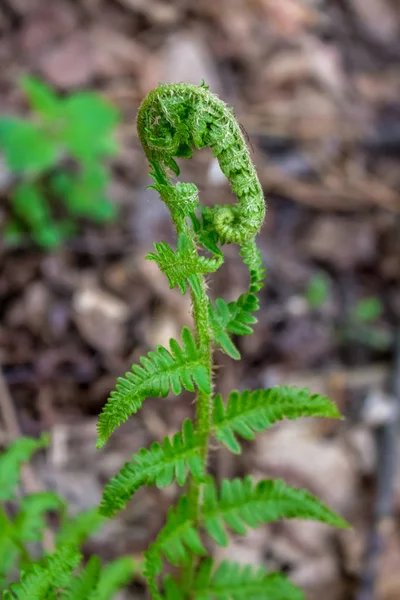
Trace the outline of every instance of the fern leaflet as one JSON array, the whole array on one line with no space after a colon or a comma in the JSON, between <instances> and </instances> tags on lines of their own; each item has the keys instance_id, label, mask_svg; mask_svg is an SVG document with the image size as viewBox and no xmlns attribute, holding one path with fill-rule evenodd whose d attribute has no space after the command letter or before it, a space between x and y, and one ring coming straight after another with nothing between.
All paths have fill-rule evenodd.
<instances>
[{"instance_id":1,"label":"fern leaflet","mask_svg":"<svg viewBox=\"0 0 400 600\"><path fill-rule=\"evenodd\" d=\"M305 600L304 594L284 576L278 573L268 573L261 567L246 565L225 560L220 563L217 568L213 570L213 563L212 559L205 559L201 566L195 581L193 594L195 600L241 600L246 597L255 600Z\"/></svg>"},{"instance_id":2,"label":"fern leaflet","mask_svg":"<svg viewBox=\"0 0 400 600\"><path fill-rule=\"evenodd\" d=\"M20 505L20 509L16 516L14 523L15 529L15 534L21 541L26 542L40 541L42 539L44 530L46 526L45 515L48 511L57 510L64 508L64 503L57 494L49 492L37 492L39 493L30 494L22 498Z\"/></svg>"},{"instance_id":3,"label":"fern leaflet","mask_svg":"<svg viewBox=\"0 0 400 600\"><path fill-rule=\"evenodd\" d=\"M244 535L248 527L257 527L261 524L275 521L285 518L301 518L309 520L320 521L338 527L346 528L348 524L309 492L288 486L281 480L262 480L255 485L249 475L245 479L223 480L219 497L213 480L205 485L202 512L205 527L208 533L218 545L225 546L229 543L224 524L228 525L236 534Z\"/></svg>"},{"instance_id":4,"label":"fern leaflet","mask_svg":"<svg viewBox=\"0 0 400 600\"><path fill-rule=\"evenodd\" d=\"M71 578L72 571L80 563L81 555L73 548L66 546L51 555L43 563L33 563L32 568L27 571L22 575L20 583L12 584L9 590L3 593L3 600L44 600L42 599L56 600L55 590L67 586Z\"/></svg>"},{"instance_id":5,"label":"fern leaflet","mask_svg":"<svg viewBox=\"0 0 400 600\"><path fill-rule=\"evenodd\" d=\"M340 418L340 414L336 407L327 397L317 394L311 394L307 388L300 389L293 387L274 387L266 390L246 391L240 393L236 391L231 393L225 406L220 395L215 395L212 421L216 439L220 441L230 450L235 453L241 453L241 448L235 435L236 434L247 440L254 439L254 434L265 430L276 422L285 418L290 419L296 419L300 417L319 417Z\"/></svg>"},{"instance_id":6,"label":"fern leaflet","mask_svg":"<svg viewBox=\"0 0 400 600\"><path fill-rule=\"evenodd\" d=\"M85 542L89 535L96 532L103 524L105 520L103 516L101 516L97 507L96 507L80 513L73 518L64 518L56 538L57 547L66 546L78 548Z\"/></svg>"},{"instance_id":7,"label":"fern leaflet","mask_svg":"<svg viewBox=\"0 0 400 600\"><path fill-rule=\"evenodd\" d=\"M80 574L75 577L70 584L68 590L61 596L61 600L95 600L96 596L96 589L99 581L101 566L100 559L96 556L92 556L87 564Z\"/></svg>"},{"instance_id":8,"label":"fern leaflet","mask_svg":"<svg viewBox=\"0 0 400 600\"><path fill-rule=\"evenodd\" d=\"M171 290L176 286L178 286L182 294L185 294L187 289L187 280L198 274L205 274L211 272L215 272L221 265L223 261L223 255L219 254L214 258L208 258L197 254L195 247L192 241L185 233L181 233L178 238L177 250L175 253L168 244L164 242L154 244L157 253L149 253L145 259L156 261L161 271L167 276Z\"/></svg>"},{"instance_id":9,"label":"fern leaflet","mask_svg":"<svg viewBox=\"0 0 400 600\"><path fill-rule=\"evenodd\" d=\"M109 517L119 510L125 508L126 503L140 486L155 484L160 488L170 485L175 475L178 485L184 485L189 470L197 482L204 481L204 467L200 456L201 438L194 430L192 422L188 419L183 424L182 432L175 433L171 441L167 436L162 443L154 442L149 449L141 449L139 453L132 456L131 461L126 463L119 473L106 486L103 495L101 506L102 514Z\"/></svg>"},{"instance_id":10,"label":"fern leaflet","mask_svg":"<svg viewBox=\"0 0 400 600\"><path fill-rule=\"evenodd\" d=\"M135 568L135 564L132 558L128 556L123 556L105 566L101 572L96 593L94 600L110 600L119 589L125 585L127 585L132 578Z\"/></svg>"},{"instance_id":11,"label":"fern leaflet","mask_svg":"<svg viewBox=\"0 0 400 600\"><path fill-rule=\"evenodd\" d=\"M208 373L190 330L185 327L182 333L182 339L183 349L174 338L170 340L170 351L159 345L155 351L149 352L147 356L140 359L141 365L133 365L130 371L125 374L125 378L119 378L116 388L111 394L99 417L98 426L98 448L102 447L116 427L128 419L130 415L136 413L140 408L145 398L149 396L159 396L166 397L171 390L176 396L184 389L194 391L196 384L203 393L210 393L210 385Z\"/></svg>"},{"instance_id":12,"label":"fern leaflet","mask_svg":"<svg viewBox=\"0 0 400 600\"><path fill-rule=\"evenodd\" d=\"M29 460L34 452L47 446L49 439L47 435L43 435L38 439L23 437L16 440L10 445L6 452L0 456L0 501L8 500L12 499L14 491L18 484L19 478L19 469L21 464Z\"/></svg>"},{"instance_id":13,"label":"fern leaflet","mask_svg":"<svg viewBox=\"0 0 400 600\"><path fill-rule=\"evenodd\" d=\"M240 353L231 339L230 335L233 334L243 336L249 335L254 332L251 326L257 322L257 318L252 314L259 310L259 301L256 294L264 286L263 282L265 275L265 270L262 265L262 261L261 254L253 242L249 242L241 248L241 254L250 271L250 284L249 291L239 296L237 301L228 303L221 298L217 298L214 306L210 301L209 306L209 316L215 342L227 355L236 360L240 360Z\"/></svg>"}]
</instances>

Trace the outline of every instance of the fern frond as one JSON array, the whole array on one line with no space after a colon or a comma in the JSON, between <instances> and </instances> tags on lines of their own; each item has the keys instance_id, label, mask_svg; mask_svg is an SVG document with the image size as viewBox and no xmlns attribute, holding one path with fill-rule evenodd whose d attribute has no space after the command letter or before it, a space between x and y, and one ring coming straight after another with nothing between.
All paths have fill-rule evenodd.
<instances>
[{"instance_id":1,"label":"fern frond","mask_svg":"<svg viewBox=\"0 0 400 600\"><path fill-rule=\"evenodd\" d=\"M55 591L59 588L63 588L67 586L71 578L71 574L73 570L80 562L81 556L74 548L64 546L41 563L34 563L31 569L22 574L20 583L12 584L9 591L5 592L4 600L40 600L56 598Z\"/></svg>"},{"instance_id":2,"label":"fern frond","mask_svg":"<svg viewBox=\"0 0 400 600\"><path fill-rule=\"evenodd\" d=\"M173 565L186 564L190 558L190 553L203 556L206 552L201 541L193 520L193 513L187 496L181 496L176 507L171 507L168 511L166 523L159 533L155 541L144 554L145 559L143 573L153 600L165 600L158 590L157 579L162 570L164 554Z\"/></svg>"},{"instance_id":3,"label":"fern frond","mask_svg":"<svg viewBox=\"0 0 400 600\"><path fill-rule=\"evenodd\" d=\"M72 578L67 590L61 596L61 600L95 600L96 596L96 589L99 581L101 569L101 564L100 559L96 556L92 556L82 571L76 576Z\"/></svg>"},{"instance_id":4,"label":"fern frond","mask_svg":"<svg viewBox=\"0 0 400 600\"><path fill-rule=\"evenodd\" d=\"M119 589L128 584L132 578L135 568L135 562L130 556L124 556L115 560L104 567L101 572L95 596L93 600L111 600Z\"/></svg>"},{"instance_id":5,"label":"fern frond","mask_svg":"<svg viewBox=\"0 0 400 600\"><path fill-rule=\"evenodd\" d=\"M3 501L12 499L15 489L18 484L20 473L20 467L22 463L26 462L30 459L34 452L47 446L49 442L49 436L43 435L38 439L23 437L16 440L0 455L0 500Z\"/></svg>"},{"instance_id":6,"label":"fern frond","mask_svg":"<svg viewBox=\"0 0 400 600\"><path fill-rule=\"evenodd\" d=\"M213 337L214 341L227 355L236 360L240 360L240 353L231 339L230 334L245 336L253 333L252 325L257 324L257 318L252 314L259 310L259 300L256 294L264 285L265 270L262 265L262 261L261 254L253 242L249 242L241 248L241 256L248 267L250 272L250 282L249 291L239 296L238 300L233 302L228 303L221 298L217 298L214 306L210 301L209 308L209 314L210 322L213 332Z\"/></svg>"},{"instance_id":7,"label":"fern frond","mask_svg":"<svg viewBox=\"0 0 400 600\"><path fill-rule=\"evenodd\" d=\"M168 244L164 242L154 244L156 252L147 254L146 259L156 261L161 271L167 276L171 290L177 285L183 295L186 293L188 279L195 274L200 275L216 271L221 265L223 261L223 255L220 253L213 258L208 258L197 254L195 247L192 241L185 233L181 233L178 238L177 249L175 253Z\"/></svg>"},{"instance_id":8,"label":"fern frond","mask_svg":"<svg viewBox=\"0 0 400 600\"><path fill-rule=\"evenodd\" d=\"M102 447L106 442L113 431L133 414L138 411L147 396L159 396L166 397L171 390L177 396L183 389L194 391L195 385L205 393L210 393L210 384L206 368L202 362L200 353L189 329L185 327L182 333L182 349L176 340L170 339L170 351L159 345L156 351L149 352L147 356L140 359L141 366L135 365L125 374L125 378L119 378L116 388L111 394L100 415L97 427L98 431L98 438L97 447Z\"/></svg>"},{"instance_id":9,"label":"fern frond","mask_svg":"<svg viewBox=\"0 0 400 600\"><path fill-rule=\"evenodd\" d=\"M193 594L195 600L242 600L246 598L254 600L305 600L304 594L284 576L278 573L268 573L262 568L223 560L214 571L212 559L206 559L201 566L195 581Z\"/></svg>"},{"instance_id":10,"label":"fern frond","mask_svg":"<svg viewBox=\"0 0 400 600\"><path fill-rule=\"evenodd\" d=\"M266 390L246 391L240 393L236 391L231 393L225 406L220 395L215 396L214 401L212 421L215 437L234 453L241 453L241 448L235 435L236 434L247 440L254 439L255 433L264 431L276 422L285 419L296 419L300 417L319 417L340 418L341 416L335 405L327 397L317 394L311 394L307 388L300 389L295 387L274 387Z\"/></svg>"},{"instance_id":11,"label":"fern frond","mask_svg":"<svg viewBox=\"0 0 400 600\"><path fill-rule=\"evenodd\" d=\"M141 449L139 453L132 456L131 461L126 463L119 473L106 485L103 495L101 506L101 513L108 517L125 508L126 503L141 486L155 484L160 488L170 485L174 476L181 487L185 483L188 472L192 474L195 480L199 482L204 480L204 466L200 455L201 443L201 437L195 432L192 422L188 419L183 422L182 432L175 433L171 441L167 436L162 443L154 442L149 449Z\"/></svg>"},{"instance_id":12,"label":"fern frond","mask_svg":"<svg viewBox=\"0 0 400 600\"><path fill-rule=\"evenodd\" d=\"M179 501L176 507L171 507L168 511L166 523L159 533L155 541L150 547L150 552L153 558L158 555L160 565L162 555L165 555L172 564L177 566L181 564L185 564L189 559L189 552L199 555L205 555L205 550L193 521L193 511L187 496L182 496Z\"/></svg>"},{"instance_id":13,"label":"fern frond","mask_svg":"<svg viewBox=\"0 0 400 600\"><path fill-rule=\"evenodd\" d=\"M181 496L176 507L171 507L168 511L166 523L159 533L156 539L144 554L144 563L143 574L146 579L148 588L151 594L152 600L163 600L163 596L159 593L157 582L157 577L161 572L163 564L163 554L174 565L186 564L189 560L191 553L199 555L204 555L206 551L201 541L193 520L193 512L190 506L188 496Z\"/></svg>"},{"instance_id":14,"label":"fern frond","mask_svg":"<svg viewBox=\"0 0 400 600\"><path fill-rule=\"evenodd\" d=\"M49 492L37 492L39 493L30 494L22 498L20 505L20 509L15 518L14 524L15 528L15 534L21 541L26 542L41 541L44 530L46 526L45 515L48 511L64 509L65 504L57 494Z\"/></svg>"},{"instance_id":15,"label":"fern frond","mask_svg":"<svg viewBox=\"0 0 400 600\"><path fill-rule=\"evenodd\" d=\"M286 485L283 480L263 480L255 484L249 476L243 479L223 480L219 497L213 480L205 485L202 512L205 527L208 533L218 545L225 546L229 543L225 527L225 523L237 534L244 535L248 527L256 528L261 524L272 522L285 518L297 518L318 521L334 526L344 528L348 527L347 523L340 517L306 490L297 489Z\"/></svg>"},{"instance_id":16,"label":"fern frond","mask_svg":"<svg viewBox=\"0 0 400 600\"><path fill-rule=\"evenodd\" d=\"M57 547L65 546L78 548L85 542L89 535L96 532L103 524L105 520L103 516L99 514L99 509L95 507L82 512L72 518L68 517L63 520L59 531L56 538Z\"/></svg>"}]
</instances>

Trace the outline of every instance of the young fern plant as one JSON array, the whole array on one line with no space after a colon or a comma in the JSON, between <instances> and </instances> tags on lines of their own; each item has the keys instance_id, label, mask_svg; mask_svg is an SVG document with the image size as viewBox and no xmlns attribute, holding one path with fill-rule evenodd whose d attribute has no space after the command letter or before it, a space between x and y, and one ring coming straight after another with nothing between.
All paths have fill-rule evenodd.
<instances>
[{"instance_id":1,"label":"young fern plant","mask_svg":"<svg viewBox=\"0 0 400 600\"><path fill-rule=\"evenodd\" d=\"M181 431L138 452L105 487L101 507L102 514L110 517L123 508L141 486L155 485L161 489L175 481L186 489L175 507L170 508L164 526L144 555L144 573L153 600L236 600L245 597L273 600L302 600L304 594L281 573L268 573L261 567L239 565L227 560L216 566L208 555L211 545L226 546L229 542L228 530L243 536L248 529L284 518L300 518L323 522L338 527L347 527L345 521L308 492L288 486L281 480L252 481L251 476L216 482L209 473L207 463L210 440L215 439L235 454L241 453L239 438L250 440L277 421L307 416L340 418L338 410L327 398L304 389L281 387L254 391L232 392L226 400L214 393L213 352L216 346L236 361L241 357L231 335L251 335L259 303L257 294L262 287L265 273L255 238L263 223L265 212L263 193L245 141L231 108L227 106L203 84L199 86L184 84L161 85L147 96L140 107L137 120L139 136L150 166L154 188L168 207L177 233L176 250L164 242L155 244L155 251L147 255L147 259L155 261L168 279L171 288L178 286L181 292L191 294L194 333L185 327L179 341L171 339L168 348L160 346L141 358L118 382L98 420L98 447L102 447L116 428L138 411L147 396L179 395L183 389L196 393L196 419L184 421ZM175 158L191 158L193 149L210 147L237 198L236 205L206 207L199 205L198 190L194 184L177 182L174 177L180 174ZM213 303L207 296L206 276L220 267L223 261L223 245L231 243L240 246L240 254L249 271L249 289L234 302L228 303L220 297ZM163 574L165 559L177 568L175 577Z\"/></svg>"},{"instance_id":2,"label":"young fern plant","mask_svg":"<svg viewBox=\"0 0 400 600\"><path fill-rule=\"evenodd\" d=\"M134 563L131 557L123 556L103 567L98 556L92 556L86 565L82 564L81 546L89 535L99 529L104 521L97 508L81 513L73 518L67 517L65 503L56 493L43 491L29 494L18 499L16 491L19 484L22 464L28 461L34 452L46 446L49 441L48 436L43 436L39 439L21 437L14 441L4 452L0 452L0 597L4 600L112 600L121 588L131 580L135 569ZM49 511L57 511L59 515L60 525L57 533L51 543L44 544L45 532L48 526L46 518Z\"/></svg>"}]
</instances>

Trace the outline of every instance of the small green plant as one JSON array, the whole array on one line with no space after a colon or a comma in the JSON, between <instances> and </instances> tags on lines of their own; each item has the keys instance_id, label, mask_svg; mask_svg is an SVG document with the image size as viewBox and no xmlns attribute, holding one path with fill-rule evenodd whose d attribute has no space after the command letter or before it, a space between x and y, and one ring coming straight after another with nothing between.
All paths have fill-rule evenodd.
<instances>
[{"instance_id":1,"label":"small green plant","mask_svg":"<svg viewBox=\"0 0 400 600\"><path fill-rule=\"evenodd\" d=\"M13 178L10 200L11 204L11 216L6 225L3 234L10 243L18 243L25 232L30 234L36 243L44 247L55 247L76 231L77 218L86 218L101 223L111 220L115 215L115 209L106 196L110 177L109 169L104 165L104 159L115 154L117 147L113 136L118 119L117 111L97 94L92 92L78 92L65 97L59 97L41 81L31 77L21 79L21 87L27 97L34 114L31 120L6 117L0 118L0 150L4 155L5 162Z\"/></svg>"},{"instance_id":2,"label":"small green plant","mask_svg":"<svg viewBox=\"0 0 400 600\"><path fill-rule=\"evenodd\" d=\"M311 309L319 309L323 307L326 303L328 301L331 290L331 283L330 279L327 274L323 272L318 272L310 281L305 291L304 295L306 300L308 304Z\"/></svg>"},{"instance_id":3,"label":"small green plant","mask_svg":"<svg viewBox=\"0 0 400 600\"><path fill-rule=\"evenodd\" d=\"M183 294L190 292L196 334L184 327L180 342L171 338L168 349L160 346L143 357L117 384L101 414L98 423L98 447L102 447L116 428L138 411L148 396L179 395L183 389L196 393L196 419L184 421L181 432L139 451L106 486L101 505L101 514L110 517L123 508L141 486L166 487L174 481L186 488L177 505L169 509L165 524L144 555L144 574L153 600L238 600L247 597L272 600L302 600L304 594L281 573L267 573L262 567L242 566L226 560L217 566L209 556L213 545L228 546L228 530L243 536L247 529L284 518L310 519L345 528L346 522L308 492L288 486L281 480L253 481L250 476L216 482L208 471L209 442L214 439L236 455L241 452L239 438L250 440L279 420L309 416L339 418L338 410L327 398L304 389L282 387L253 391L233 391L226 400L214 392L213 349L218 348L237 361L240 354L231 335L251 335L259 302L257 294L262 287L265 273L255 237L263 222L265 210L262 190L239 126L231 110L204 85L174 84L160 86L143 101L138 114L138 132L151 169L155 189L169 209L177 232L176 249L163 242L155 244L155 251L148 254L147 259L155 261L168 279L171 288L177 286ZM191 158L193 149L211 147L238 200L236 205L205 207L200 205L196 185L172 181L171 174L180 175L175 158ZM235 301L228 303L221 298L211 301L207 295L206 275L217 270L223 262L223 246L230 243L239 244L241 256L249 271L249 289ZM175 575L163 575L165 559L176 567Z\"/></svg>"},{"instance_id":4,"label":"small green plant","mask_svg":"<svg viewBox=\"0 0 400 600\"><path fill-rule=\"evenodd\" d=\"M341 337L347 342L353 342L360 343L378 351L385 351L390 347L393 341L393 337L390 331L388 330L378 322L383 310L382 304L377 297L372 296L363 299L357 302L348 315L346 324L340 330Z\"/></svg>"},{"instance_id":5,"label":"small green plant","mask_svg":"<svg viewBox=\"0 0 400 600\"><path fill-rule=\"evenodd\" d=\"M51 492L40 492L27 495L18 500L16 496L16 491L19 484L21 465L28 461L33 453L47 445L49 439L45 436L39 439L21 438L15 441L0 457L0 592L4 600L110 600L118 590L129 582L133 575L134 565L130 557L122 557L102 568L100 559L94 555L84 567L81 563L82 556L79 548L90 534L100 528L104 520L95 508L70 519L67 514L65 504L59 496ZM47 526L46 517L50 510L59 513L60 525L51 553L43 551L44 536ZM20 583L13 583L19 571L22 573Z\"/></svg>"}]
</instances>

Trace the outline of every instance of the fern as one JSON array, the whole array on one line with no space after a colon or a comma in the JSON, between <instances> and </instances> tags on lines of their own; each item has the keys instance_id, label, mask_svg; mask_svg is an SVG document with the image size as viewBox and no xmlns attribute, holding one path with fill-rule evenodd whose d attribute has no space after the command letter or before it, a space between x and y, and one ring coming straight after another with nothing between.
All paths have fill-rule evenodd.
<instances>
[{"instance_id":1,"label":"fern","mask_svg":"<svg viewBox=\"0 0 400 600\"><path fill-rule=\"evenodd\" d=\"M28 495L23 498L20 503L20 509L15 518L14 525L14 536L24 542L31 542L42 540L44 530L46 526L45 515L50 511L60 510L64 508L64 503L57 494L49 492L40 492Z\"/></svg>"},{"instance_id":2,"label":"fern","mask_svg":"<svg viewBox=\"0 0 400 600\"><path fill-rule=\"evenodd\" d=\"M212 421L207 433L211 433L230 450L235 453L240 453L241 449L235 434L249 440L253 439L256 432L264 431L276 422L284 418L295 419L304 416L336 418L341 417L336 407L328 398L317 394L310 395L309 390L292 387L276 387L265 390L238 392L231 392L226 408L220 395L214 396L214 403ZM184 423L182 433L176 433L171 440L166 437L161 445L155 441L149 450L143 449L123 466L119 474L114 477L105 488L101 505L101 513L109 517L119 510L124 509L127 502L141 486L154 484L160 488L169 486L175 478L179 485L184 485L189 471L197 482L204 482L204 469L200 454L203 441L203 435L196 433L191 422L188 418Z\"/></svg>"},{"instance_id":3,"label":"fern","mask_svg":"<svg viewBox=\"0 0 400 600\"><path fill-rule=\"evenodd\" d=\"M318 394L310 394L308 389L300 389L293 387L276 387L265 390L239 392L235 391L231 393L225 406L220 395L215 395L214 400L212 422L215 433L215 437L234 453L240 453L241 449L235 434L247 440L254 440L254 434L265 430L279 420L285 418L293 420L302 417L318 417L339 418L340 414L334 404L327 398Z\"/></svg>"},{"instance_id":4,"label":"fern","mask_svg":"<svg viewBox=\"0 0 400 600\"><path fill-rule=\"evenodd\" d=\"M250 282L249 291L239 296L238 300L233 302L228 303L221 298L217 298L214 306L210 301L209 308L210 325L212 329L214 341L227 355L236 360L240 360L240 353L231 339L232 334L243 336L250 335L253 331L252 326L257 322L257 318L252 314L259 310L259 301L256 293L262 289L265 275L265 270L262 265L261 254L253 242L248 242L242 247L241 254L242 258L249 268L250 276Z\"/></svg>"},{"instance_id":5,"label":"fern","mask_svg":"<svg viewBox=\"0 0 400 600\"><path fill-rule=\"evenodd\" d=\"M221 253L215 258L208 258L198 255L188 236L183 233L178 238L177 250L176 253L164 242L154 244L157 253L149 253L145 258L153 261L157 263L161 271L167 276L171 290L177 285L182 293L185 294L187 289L187 280L192 280L193 276L198 274L202 275L211 272L215 272L221 265L223 261L223 257Z\"/></svg>"},{"instance_id":6,"label":"fern","mask_svg":"<svg viewBox=\"0 0 400 600\"><path fill-rule=\"evenodd\" d=\"M348 524L306 490L301 490L288 486L281 480L263 480L254 485L250 476L243 479L223 480L219 497L214 482L210 481L204 488L204 503L202 507L202 515L206 530L218 545L225 546L229 543L224 524L228 526L237 534L244 535L248 527L252 527L286 518L299 518L323 522L336 527L346 528Z\"/></svg>"},{"instance_id":7,"label":"fern","mask_svg":"<svg viewBox=\"0 0 400 600\"><path fill-rule=\"evenodd\" d=\"M304 594L285 577L278 573L268 573L261 567L256 568L251 566L224 560L214 570L212 560L206 559L200 568L194 584L194 600L241 600L246 597L255 600L268 600L272 598L276 600L305 600Z\"/></svg>"},{"instance_id":8,"label":"fern","mask_svg":"<svg viewBox=\"0 0 400 600\"><path fill-rule=\"evenodd\" d=\"M101 571L94 600L111 600L117 591L129 583L136 569L136 565L132 558L128 556L123 556L106 565Z\"/></svg>"},{"instance_id":9,"label":"fern","mask_svg":"<svg viewBox=\"0 0 400 600\"><path fill-rule=\"evenodd\" d=\"M243 479L223 480L219 494L212 478L204 486L204 494L200 509L200 523L218 546L226 547L229 540L226 530L226 525L238 535L245 535L247 528L256 528L261 524L273 522L286 518L299 518L322 522L336 527L347 528L347 523L311 494L306 491L288 486L281 480L262 480L255 484L250 476ZM190 499L182 495L177 506L169 509L166 524L150 549L151 562L161 565L161 558L163 554L175 567L189 561L190 551L201 556L205 551L197 530L196 519L190 506Z\"/></svg>"},{"instance_id":10,"label":"fern","mask_svg":"<svg viewBox=\"0 0 400 600\"><path fill-rule=\"evenodd\" d=\"M132 460L125 465L117 476L108 483L104 491L101 507L102 513L107 516L112 516L115 512L124 508L126 503L141 486L154 484L161 488L170 485L175 476L179 485L184 485L189 471L198 482L204 480L204 467L200 456L201 442L201 436L195 432L192 422L188 419L184 422L182 433L175 434L171 441L167 436L161 444L154 442L149 450L142 449L137 455L133 455Z\"/></svg>"},{"instance_id":11,"label":"fern","mask_svg":"<svg viewBox=\"0 0 400 600\"><path fill-rule=\"evenodd\" d=\"M81 557L75 548L64 546L41 563L35 563L27 572L22 574L21 582L16 584L12 584L11 589L3 593L4 600L43 600L47 599L52 600L57 598L56 592L57 588L62 588L67 585L70 580L74 568L79 564Z\"/></svg>"},{"instance_id":12,"label":"fern","mask_svg":"<svg viewBox=\"0 0 400 600\"><path fill-rule=\"evenodd\" d=\"M67 516L63 520L56 537L57 546L69 546L80 547L87 539L90 535L98 531L103 524L105 519L100 513L97 507L81 512L72 518Z\"/></svg>"},{"instance_id":13,"label":"fern","mask_svg":"<svg viewBox=\"0 0 400 600\"><path fill-rule=\"evenodd\" d=\"M100 560L97 556L93 556L81 573L74 578L70 584L68 590L61 595L62 600L94 600L99 580L101 568L101 564Z\"/></svg>"},{"instance_id":14,"label":"fern","mask_svg":"<svg viewBox=\"0 0 400 600\"><path fill-rule=\"evenodd\" d=\"M304 596L284 575L226 561L217 566L207 557L213 545L227 546L231 535L245 535L248 529L284 519L306 519L344 528L348 524L308 491L290 487L281 480L253 481L250 476L215 483L208 471L208 452L212 436L236 454L241 452L239 439L250 440L280 420L304 417L340 417L338 410L326 397L301 389L282 387L256 391L232 392L225 404L219 394L213 395L213 346L217 345L235 360L241 357L231 336L251 335L260 303L258 295L263 286L265 271L254 239L263 222L265 211L262 189L240 128L232 111L202 83L200 87L184 84L162 85L148 95L140 107L137 120L139 137L148 160L156 190L169 209L177 234L176 251L162 241L146 258L155 261L168 280L171 288L177 286L183 294L190 293L195 331L183 328L181 344L171 339L168 349L160 346L143 357L117 383L100 415L98 423L98 447L102 447L116 428L138 411L148 396L178 395L184 390L195 393L196 419L184 421L181 431L138 452L106 486L100 507L73 520L64 519L56 539L56 552L32 565L24 542L39 538L47 509L56 507L49 495L27 500L15 522L0 510L0 542L12 558L9 565L21 555L28 565L19 582L4 594L6 600L110 600L116 590L130 578L134 565L129 557L103 568L95 556L84 566L80 566L79 546L101 523L104 516L111 516L122 509L140 487L152 485L162 488L174 482L187 487L175 506L168 510L165 524L144 554L143 572L152 600L303 600ZM191 158L194 149L210 147L237 198L236 205L205 207L200 205L198 190L194 184L178 182L179 168L176 158ZM223 261L223 246L229 243L239 244L241 256L249 271L249 289L232 303L218 297L213 304L208 297L206 275L217 270ZM0 481L11 468L11 484L6 481L5 499L10 498L18 480L15 471L28 454L16 448L11 459L0 464ZM170 562L178 572L178 580L162 575L165 561ZM18 527L26 534L14 535Z\"/></svg>"},{"instance_id":15,"label":"fern","mask_svg":"<svg viewBox=\"0 0 400 600\"><path fill-rule=\"evenodd\" d=\"M47 446L49 441L48 436L43 436L39 439L27 438L20 438L14 441L5 453L0 456L0 501L3 501L12 499L16 486L17 487L20 475L20 466L29 460L34 452Z\"/></svg>"},{"instance_id":16,"label":"fern","mask_svg":"<svg viewBox=\"0 0 400 600\"><path fill-rule=\"evenodd\" d=\"M130 415L136 413L147 396L159 396L166 397L171 390L176 396L184 389L194 391L196 385L206 394L210 393L210 385L207 375L207 371L202 362L201 352L197 346L189 329L185 327L182 333L182 339L183 349L176 340L170 339L170 351L159 345L156 352L149 352L147 357L141 357L141 366L134 365L130 372L126 373L124 378L119 378L115 391L111 392L110 397L100 416L98 424L98 447L102 447L116 427L128 419Z\"/></svg>"}]
</instances>

